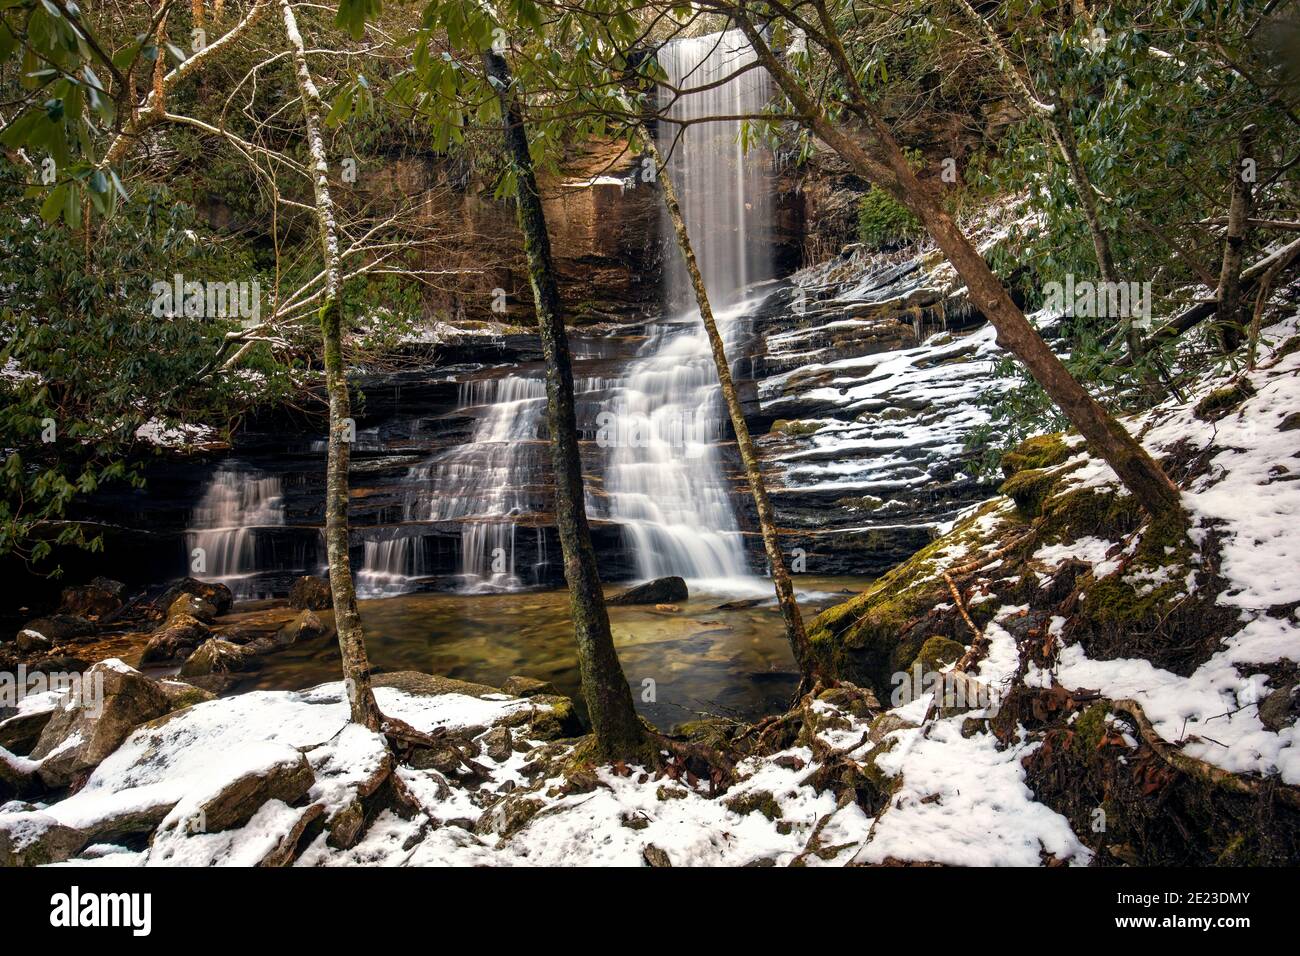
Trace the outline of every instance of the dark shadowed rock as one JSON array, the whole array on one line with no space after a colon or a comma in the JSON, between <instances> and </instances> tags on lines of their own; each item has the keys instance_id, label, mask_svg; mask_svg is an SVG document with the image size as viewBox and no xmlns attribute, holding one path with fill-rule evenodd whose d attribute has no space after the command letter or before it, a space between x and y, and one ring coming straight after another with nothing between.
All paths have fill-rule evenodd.
<instances>
[{"instance_id":1,"label":"dark shadowed rock","mask_svg":"<svg viewBox=\"0 0 1300 956\"><path fill-rule=\"evenodd\" d=\"M180 615L168 621L151 636L142 654L141 664L184 660L201 644L210 637L209 627L201 621L188 615Z\"/></svg>"},{"instance_id":2,"label":"dark shadowed rock","mask_svg":"<svg viewBox=\"0 0 1300 956\"><path fill-rule=\"evenodd\" d=\"M0 722L0 747L20 756L28 754L35 746L43 730L53 716L52 710L16 715Z\"/></svg>"},{"instance_id":3,"label":"dark shadowed rock","mask_svg":"<svg viewBox=\"0 0 1300 956\"><path fill-rule=\"evenodd\" d=\"M112 660L93 665L83 676L80 691L70 705L59 708L45 727L32 753L32 758L42 760L37 774L45 785L53 788L68 786L79 774L96 766L119 746L135 727L169 712L173 706L157 683L118 661Z\"/></svg>"},{"instance_id":4,"label":"dark shadowed rock","mask_svg":"<svg viewBox=\"0 0 1300 956\"><path fill-rule=\"evenodd\" d=\"M653 580L631 588L608 600L607 603L613 605L632 605L670 603L688 600L688 591L684 579L678 576L670 576Z\"/></svg>"},{"instance_id":5,"label":"dark shadowed rock","mask_svg":"<svg viewBox=\"0 0 1300 956\"><path fill-rule=\"evenodd\" d=\"M227 613L233 604L233 595L229 588L223 584L212 582L206 582L188 577L169 587L159 599L153 603L155 607L165 612L181 594L191 594L212 605L218 616Z\"/></svg>"},{"instance_id":6,"label":"dark shadowed rock","mask_svg":"<svg viewBox=\"0 0 1300 956\"><path fill-rule=\"evenodd\" d=\"M104 577L97 577L87 585L65 588L61 595L60 612L78 617L94 620L98 620L119 609L122 605L123 584Z\"/></svg>"},{"instance_id":7,"label":"dark shadowed rock","mask_svg":"<svg viewBox=\"0 0 1300 956\"><path fill-rule=\"evenodd\" d=\"M33 631L55 642L65 642L93 638L96 629L94 623L81 617L63 613L57 613L29 621L23 629Z\"/></svg>"},{"instance_id":8,"label":"dark shadowed rock","mask_svg":"<svg viewBox=\"0 0 1300 956\"><path fill-rule=\"evenodd\" d=\"M310 576L304 576L297 579L290 590L289 599L290 607L300 610L324 610L332 607L332 594L329 583L322 579Z\"/></svg>"}]
</instances>

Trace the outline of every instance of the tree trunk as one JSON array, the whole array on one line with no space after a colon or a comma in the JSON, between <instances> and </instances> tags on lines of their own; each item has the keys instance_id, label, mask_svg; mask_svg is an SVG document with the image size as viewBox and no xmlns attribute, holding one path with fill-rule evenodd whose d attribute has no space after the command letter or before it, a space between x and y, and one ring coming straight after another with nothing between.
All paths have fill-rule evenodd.
<instances>
[{"instance_id":1,"label":"tree trunk","mask_svg":"<svg viewBox=\"0 0 1300 956\"><path fill-rule=\"evenodd\" d=\"M761 464L753 446L741 405L734 386L722 338L718 331L705 285L701 275L671 177L652 137L643 131L643 138L658 168L659 181L668 213L692 283L704 326L708 336L716 369L756 509L775 590L791 648L802 675L801 694L807 692L818 673L818 667L812 654L780 543L773 510L767 492Z\"/></svg>"},{"instance_id":2,"label":"tree trunk","mask_svg":"<svg viewBox=\"0 0 1300 956\"><path fill-rule=\"evenodd\" d=\"M516 202L547 371L547 408L556 494L555 511L571 605L583 692L599 753L606 759L641 758L646 754L646 736L634 708L631 693L615 649L587 521L570 356L546 225L521 114L513 89L510 70L504 58L491 50L483 53L484 70L497 91L501 106L506 150L517 180Z\"/></svg>"},{"instance_id":3,"label":"tree trunk","mask_svg":"<svg viewBox=\"0 0 1300 956\"><path fill-rule=\"evenodd\" d=\"M1180 510L1179 492L1142 446L1083 389L1033 328L977 250L917 178L883 118L865 99L855 95L854 109L870 121L882 158L876 158L829 120L792 74L782 66L747 16L738 13L736 20L766 68L809 128L848 163L857 175L882 185L916 214L967 286L970 298L996 329L998 344L1015 354L1090 445L1091 450L1106 461L1143 508L1154 517ZM844 62L842 48L836 59Z\"/></svg>"},{"instance_id":4,"label":"tree trunk","mask_svg":"<svg viewBox=\"0 0 1300 956\"><path fill-rule=\"evenodd\" d=\"M1241 314L1242 305L1241 274L1244 248L1253 199L1252 181L1247 180L1243 166L1253 151L1256 128L1252 125L1241 130L1236 167L1234 171L1219 284L1217 289L1216 328L1221 350L1227 355L1240 346L1242 337Z\"/></svg>"},{"instance_id":5,"label":"tree trunk","mask_svg":"<svg viewBox=\"0 0 1300 956\"><path fill-rule=\"evenodd\" d=\"M351 428L350 402L342 355L342 319L340 246L327 176L328 166L320 130L321 98L308 67L305 50L290 0L280 0L285 30L294 60L296 80L302 102L313 176L315 209L325 273L325 295L320 317L329 408L329 429L326 476L326 544L335 620L352 720L374 731L380 731L382 718L371 687L370 669L358 610L348 548L348 507Z\"/></svg>"}]
</instances>

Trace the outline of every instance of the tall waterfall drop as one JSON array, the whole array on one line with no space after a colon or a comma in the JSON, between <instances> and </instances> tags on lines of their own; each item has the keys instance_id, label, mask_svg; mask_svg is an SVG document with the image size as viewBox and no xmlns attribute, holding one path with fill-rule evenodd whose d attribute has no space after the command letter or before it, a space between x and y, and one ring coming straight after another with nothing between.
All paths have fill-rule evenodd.
<instances>
[{"instance_id":1,"label":"tall waterfall drop","mask_svg":"<svg viewBox=\"0 0 1300 956\"><path fill-rule=\"evenodd\" d=\"M717 449L728 424L709 344L694 298L690 280L675 240L665 246L665 303L672 318L655 323L613 401L620 433L609 457L605 481L610 517L622 525L642 577L676 575L696 579L736 579L749 575L743 540ZM658 95L670 121L660 123L659 145L680 198L683 215L724 341L732 345L735 322L746 287L773 275L766 239L771 170L766 151L742 148L740 120L682 124L673 121L760 113L770 99L770 79L763 69L750 69L725 84L711 86L756 58L739 29L670 43L658 53L668 81ZM662 231L667 238L674 233L665 211ZM697 93L678 94L696 87L710 87Z\"/></svg>"}]
</instances>

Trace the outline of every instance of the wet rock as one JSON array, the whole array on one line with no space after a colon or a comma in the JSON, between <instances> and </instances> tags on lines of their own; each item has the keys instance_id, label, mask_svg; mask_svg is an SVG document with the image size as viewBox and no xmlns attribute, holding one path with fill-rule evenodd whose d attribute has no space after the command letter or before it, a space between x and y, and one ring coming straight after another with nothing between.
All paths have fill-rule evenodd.
<instances>
[{"instance_id":1,"label":"wet rock","mask_svg":"<svg viewBox=\"0 0 1300 956\"><path fill-rule=\"evenodd\" d=\"M505 727L494 727L485 734L482 740L484 751L488 757L497 762L503 762L509 759L513 751L513 740L510 730Z\"/></svg>"},{"instance_id":2,"label":"wet rock","mask_svg":"<svg viewBox=\"0 0 1300 956\"><path fill-rule=\"evenodd\" d=\"M169 587L155 603L155 607L166 611L182 593L193 595L213 606L217 616L227 613L233 604L233 595L229 588L223 584L203 581L188 577Z\"/></svg>"},{"instance_id":3,"label":"wet rock","mask_svg":"<svg viewBox=\"0 0 1300 956\"><path fill-rule=\"evenodd\" d=\"M211 623L217 616L216 608L210 603L195 595L186 593L177 596L167 609L166 614L167 622L183 617L190 617L205 623Z\"/></svg>"},{"instance_id":4,"label":"wet rock","mask_svg":"<svg viewBox=\"0 0 1300 956\"><path fill-rule=\"evenodd\" d=\"M86 836L81 831L61 825L48 815L38 811L0 816L0 866L11 867L47 865L67 860L86 844Z\"/></svg>"},{"instance_id":5,"label":"wet rock","mask_svg":"<svg viewBox=\"0 0 1300 956\"><path fill-rule=\"evenodd\" d=\"M180 675L184 677L236 673L248 669L253 655L247 649L226 641L215 638L211 638L198 647L186 660L180 669Z\"/></svg>"},{"instance_id":6,"label":"wet rock","mask_svg":"<svg viewBox=\"0 0 1300 956\"><path fill-rule=\"evenodd\" d=\"M310 576L304 576L297 579L290 590L289 599L289 607L299 610L324 610L332 607L332 593L329 583L322 579Z\"/></svg>"},{"instance_id":7,"label":"wet rock","mask_svg":"<svg viewBox=\"0 0 1300 956\"><path fill-rule=\"evenodd\" d=\"M304 609L300 615L285 628L283 632L290 638L289 643L299 640L309 640L325 636L329 631L311 609Z\"/></svg>"},{"instance_id":8,"label":"wet rock","mask_svg":"<svg viewBox=\"0 0 1300 956\"><path fill-rule=\"evenodd\" d=\"M15 645L19 651L26 654L30 654L48 651L52 648L53 642L46 636L34 630L25 629L16 634Z\"/></svg>"},{"instance_id":9,"label":"wet rock","mask_svg":"<svg viewBox=\"0 0 1300 956\"><path fill-rule=\"evenodd\" d=\"M552 683L524 676L509 676L503 684L501 689L503 693L516 697L531 697L543 694L556 695L556 689Z\"/></svg>"},{"instance_id":10,"label":"wet rock","mask_svg":"<svg viewBox=\"0 0 1300 956\"><path fill-rule=\"evenodd\" d=\"M119 746L135 727L170 712L172 703L155 682L115 659L94 665L83 676L80 688L68 705L58 709L43 730L31 757L42 761L37 774L45 785L52 788L68 786L82 773L96 766Z\"/></svg>"},{"instance_id":11,"label":"wet rock","mask_svg":"<svg viewBox=\"0 0 1300 956\"><path fill-rule=\"evenodd\" d=\"M616 605L666 604L688 600L688 590L684 579L678 576L670 576L657 579L632 587L608 600L607 604Z\"/></svg>"},{"instance_id":12,"label":"wet rock","mask_svg":"<svg viewBox=\"0 0 1300 956\"><path fill-rule=\"evenodd\" d=\"M210 637L210 629L201 621L188 615L180 615L168 621L151 636L142 654L141 664L179 661L189 657L197 647Z\"/></svg>"},{"instance_id":13,"label":"wet rock","mask_svg":"<svg viewBox=\"0 0 1300 956\"><path fill-rule=\"evenodd\" d=\"M264 768L245 774L221 788L218 793L201 804L194 816L201 821L204 832L219 832L241 826L249 820L263 804L270 800L278 800L291 805L306 795L316 780L305 755L295 753Z\"/></svg>"},{"instance_id":14,"label":"wet rock","mask_svg":"<svg viewBox=\"0 0 1300 956\"><path fill-rule=\"evenodd\" d=\"M59 611L76 617L99 620L122 607L122 596L126 587L121 583L104 577L96 577L87 585L66 588L62 591Z\"/></svg>"},{"instance_id":15,"label":"wet rock","mask_svg":"<svg viewBox=\"0 0 1300 956\"><path fill-rule=\"evenodd\" d=\"M63 613L57 613L30 621L25 625L24 630L33 631L56 643L75 642L87 639L92 639L96 631L94 623L81 617Z\"/></svg>"}]
</instances>

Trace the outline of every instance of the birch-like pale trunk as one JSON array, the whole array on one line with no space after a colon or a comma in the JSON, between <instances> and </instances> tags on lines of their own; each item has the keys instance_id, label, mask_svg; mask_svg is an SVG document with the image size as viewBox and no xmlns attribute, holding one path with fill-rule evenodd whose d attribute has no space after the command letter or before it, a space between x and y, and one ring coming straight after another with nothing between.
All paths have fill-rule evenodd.
<instances>
[{"instance_id":1,"label":"birch-like pale trunk","mask_svg":"<svg viewBox=\"0 0 1300 956\"><path fill-rule=\"evenodd\" d=\"M570 354L545 219L522 116L505 58L490 50L482 54L484 69L497 93L501 106L506 153L516 175L516 209L524 244L539 331L546 363L547 414L555 488L555 513L570 598L582 687L598 752L605 760L646 758L647 739L614 645L587 517L575 407Z\"/></svg>"},{"instance_id":2,"label":"birch-like pale trunk","mask_svg":"<svg viewBox=\"0 0 1300 956\"><path fill-rule=\"evenodd\" d=\"M775 591L791 649L802 675L801 693L807 691L818 674L817 662L812 654L790 576L781 547L774 512L767 491L761 463L754 448L740 401L735 389L723 340L718 330L705 284L698 265L674 184L653 137L643 131L642 137L658 168L658 179L664 200L694 291L704 327L708 337L717 374L754 502Z\"/></svg>"},{"instance_id":3,"label":"birch-like pale trunk","mask_svg":"<svg viewBox=\"0 0 1300 956\"><path fill-rule=\"evenodd\" d=\"M306 128L314 190L314 205L324 266L325 294L320 316L329 411L329 428L326 479L326 544L335 620L352 720L375 732L381 729L382 718L372 690L369 664L357 605L348 547L348 511L350 448L348 432L351 425L350 401L342 354L342 315L340 247L334 207L328 181L328 166L321 131L322 100L307 63L306 50L290 0L280 0L284 27L293 58Z\"/></svg>"}]
</instances>

